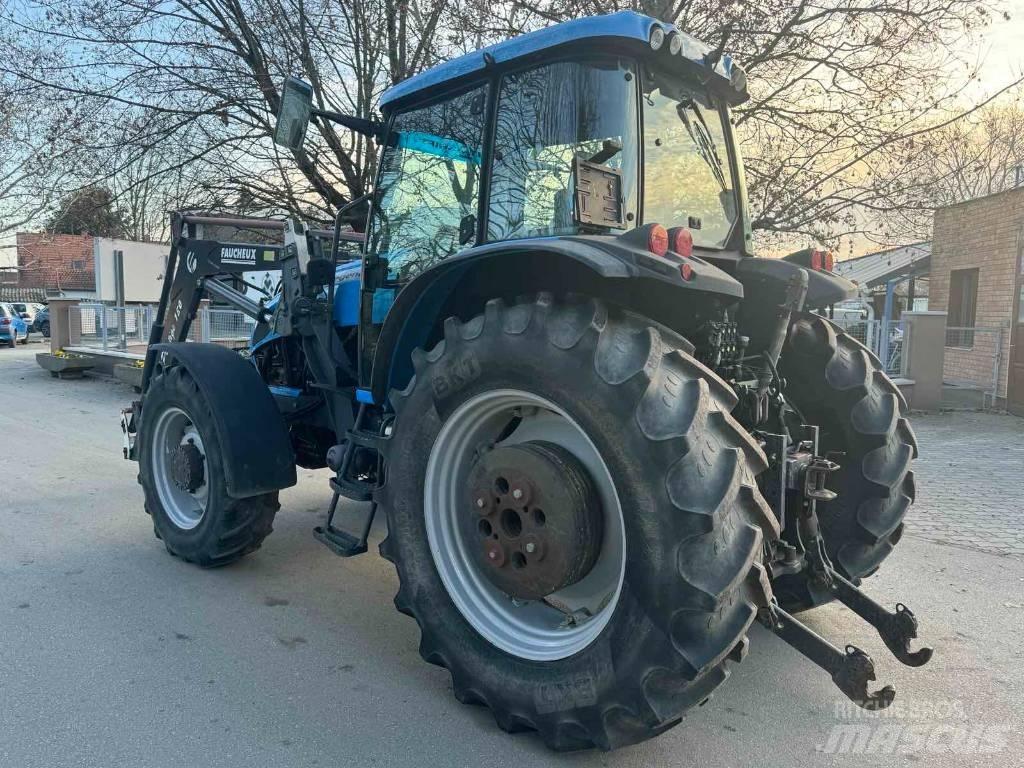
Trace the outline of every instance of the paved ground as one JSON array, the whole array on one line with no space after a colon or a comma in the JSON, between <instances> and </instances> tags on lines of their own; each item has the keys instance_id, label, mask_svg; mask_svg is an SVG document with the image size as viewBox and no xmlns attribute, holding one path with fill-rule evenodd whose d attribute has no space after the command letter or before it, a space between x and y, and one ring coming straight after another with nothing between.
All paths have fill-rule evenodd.
<instances>
[{"instance_id":1,"label":"paved ground","mask_svg":"<svg viewBox=\"0 0 1024 768\"><path fill-rule=\"evenodd\" d=\"M551 754L531 735L507 736L496 729L486 711L454 702L447 673L419 661L416 624L392 609L396 580L391 566L372 554L346 562L332 555L309 535L327 505L325 473L304 473L298 486L284 493L275 532L258 554L222 571L202 572L166 555L142 512L134 465L121 461L117 413L131 392L107 380L55 381L35 366L31 348L0 353L0 768L84 766L456 766L858 766L867 763L983 766L1024 764L1024 663L1020 635L1024 620L1024 559L1021 555L1022 422L997 415L938 415L916 420L922 451L919 502L898 555L868 584L883 601L904 600L916 610L937 657L920 671L903 668L890 658L872 631L832 606L812 612L807 621L837 642L854 642L875 655L882 682L897 686L898 704L881 716L856 717L826 677L777 640L755 628L750 655L711 702L659 739L615 753Z\"/></svg>"}]
</instances>

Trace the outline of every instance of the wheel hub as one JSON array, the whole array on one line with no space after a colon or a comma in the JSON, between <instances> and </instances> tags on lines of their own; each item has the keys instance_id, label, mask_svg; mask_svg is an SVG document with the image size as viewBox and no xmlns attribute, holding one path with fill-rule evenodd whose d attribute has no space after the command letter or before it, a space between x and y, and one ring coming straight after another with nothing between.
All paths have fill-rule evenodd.
<instances>
[{"instance_id":1,"label":"wheel hub","mask_svg":"<svg viewBox=\"0 0 1024 768\"><path fill-rule=\"evenodd\" d=\"M179 446L173 452L171 459L170 475L173 482L178 488L189 493L193 493L203 484L204 474L203 455L193 442L189 441Z\"/></svg>"},{"instance_id":2,"label":"wheel hub","mask_svg":"<svg viewBox=\"0 0 1024 768\"><path fill-rule=\"evenodd\" d=\"M570 452L553 443L541 441L531 441L496 448L483 455L475 464L468 479L468 513L462 516L464 536L480 544L473 549L486 576L498 588L517 599L538 600L579 581L591 570L602 547L603 517L600 499L585 468Z\"/></svg>"}]
</instances>

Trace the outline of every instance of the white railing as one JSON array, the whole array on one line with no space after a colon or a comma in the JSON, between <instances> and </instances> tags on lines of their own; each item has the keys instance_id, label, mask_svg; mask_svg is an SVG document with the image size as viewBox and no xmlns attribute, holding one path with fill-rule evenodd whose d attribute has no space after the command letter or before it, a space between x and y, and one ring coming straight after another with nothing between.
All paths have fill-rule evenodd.
<instances>
[{"instance_id":1,"label":"white railing","mask_svg":"<svg viewBox=\"0 0 1024 768\"><path fill-rule=\"evenodd\" d=\"M152 305L141 305L120 307L91 303L84 303L69 309L69 326L71 345L99 350L142 353L147 345L151 328L156 316L156 307ZM199 309L189 331L188 341L244 344L249 340L255 327L255 320L237 310L204 307Z\"/></svg>"},{"instance_id":2,"label":"white railing","mask_svg":"<svg viewBox=\"0 0 1024 768\"><path fill-rule=\"evenodd\" d=\"M908 329L902 320L887 321L875 319L859 319L837 318L835 322L848 334L859 341L881 361L887 374L891 376L901 376L905 373L904 366L905 351L908 343Z\"/></svg>"}]
</instances>

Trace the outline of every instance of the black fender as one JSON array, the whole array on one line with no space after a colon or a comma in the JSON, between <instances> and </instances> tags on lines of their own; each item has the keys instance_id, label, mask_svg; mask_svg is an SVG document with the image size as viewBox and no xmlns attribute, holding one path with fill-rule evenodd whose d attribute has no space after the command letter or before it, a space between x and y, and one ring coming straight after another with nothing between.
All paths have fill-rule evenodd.
<instances>
[{"instance_id":1,"label":"black fender","mask_svg":"<svg viewBox=\"0 0 1024 768\"><path fill-rule=\"evenodd\" d=\"M272 395L253 364L235 352L219 345L207 343L163 343L154 346L160 365L166 367L171 364L182 365L193 379L207 402L215 424L221 448L227 492L232 498L243 498L286 488L296 484L295 458L287 427Z\"/></svg>"},{"instance_id":2,"label":"black fender","mask_svg":"<svg viewBox=\"0 0 1024 768\"><path fill-rule=\"evenodd\" d=\"M809 269L792 262L780 259L746 257L736 263L736 277L744 285L746 302L766 303L775 306L784 300L786 286L793 275L802 269L808 273L808 288L804 305L805 309L816 309L856 297L858 292L856 284L834 273Z\"/></svg>"},{"instance_id":3,"label":"black fender","mask_svg":"<svg viewBox=\"0 0 1024 768\"><path fill-rule=\"evenodd\" d=\"M632 294L633 304L642 306L652 294L668 295L676 306L696 305L713 298L727 305L743 298L743 286L725 271L697 257L686 259L670 253L662 258L644 249L629 234L620 237L588 236L533 238L492 243L469 249L438 264L417 276L397 294L378 336L368 384L375 403L384 403L390 387L404 387L412 375L411 356L413 349L427 345L455 291L474 293L465 287L470 275L489 277L487 291L480 291L479 312L487 299L503 296L512 298L539 290L563 290L609 296L613 303L630 304L619 299ZM679 269L683 260L691 264L690 280L684 280ZM690 303L680 299L689 295Z\"/></svg>"}]
</instances>

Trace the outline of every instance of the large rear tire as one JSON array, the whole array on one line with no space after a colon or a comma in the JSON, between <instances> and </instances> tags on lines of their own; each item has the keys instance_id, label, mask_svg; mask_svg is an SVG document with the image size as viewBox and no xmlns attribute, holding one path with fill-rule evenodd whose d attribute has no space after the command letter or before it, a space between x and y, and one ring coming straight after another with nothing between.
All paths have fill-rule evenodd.
<instances>
[{"instance_id":1,"label":"large rear tire","mask_svg":"<svg viewBox=\"0 0 1024 768\"><path fill-rule=\"evenodd\" d=\"M786 380L786 397L806 423L820 426L820 453L839 452L840 469L828 484L839 495L836 500L818 506L820 527L828 556L841 573L855 582L874 573L902 537L904 517L915 496L914 472L909 468L917 453L916 439L908 420L908 405L875 356L860 343L826 319L815 315L802 315L792 326L780 360L779 370ZM812 589L803 575L783 577L773 584L781 604L788 609L801 610L830 600L828 593Z\"/></svg>"},{"instance_id":2,"label":"large rear tire","mask_svg":"<svg viewBox=\"0 0 1024 768\"><path fill-rule=\"evenodd\" d=\"M652 737L676 724L685 710L706 700L727 675L726 662L744 656L747 629L771 594L762 564L762 539L778 535L775 521L754 480L767 463L761 449L729 414L736 401L731 389L690 355L687 341L648 321L589 300L556 301L545 295L507 308L500 300L489 301L485 313L465 323L449 318L442 341L428 353L418 350L413 357L415 376L406 389L390 395L396 411L386 482L379 499L387 514L389 535L379 549L396 567L400 582L395 606L420 624L422 658L449 670L460 702L486 704L504 731L535 729L552 749L615 748ZM621 535L621 567L606 596L582 623L565 622L565 638L557 638L558 598L516 603L485 585L458 541L460 515L476 516L471 497L460 494L474 456L459 462L457 445L470 452L475 437L479 456L512 441L527 426L551 445L552 435L567 435L561 445L589 470L601 493L605 535L597 565L573 587L582 587L616 551L616 535ZM499 429L501 399L532 404ZM482 426L490 420L497 434L485 442ZM520 622L522 633L503 633ZM449 513L449 534L440 534Z\"/></svg>"},{"instance_id":3,"label":"large rear tire","mask_svg":"<svg viewBox=\"0 0 1024 768\"><path fill-rule=\"evenodd\" d=\"M225 486L219 436L208 404L193 379L182 366L173 366L154 377L147 394L138 436L139 480L144 490L146 511L151 515L155 532L171 554L204 567L216 567L228 564L258 549L272 530L273 519L279 507L277 492L238 499L229 496Z\"/></svg>"}]
</instances>

